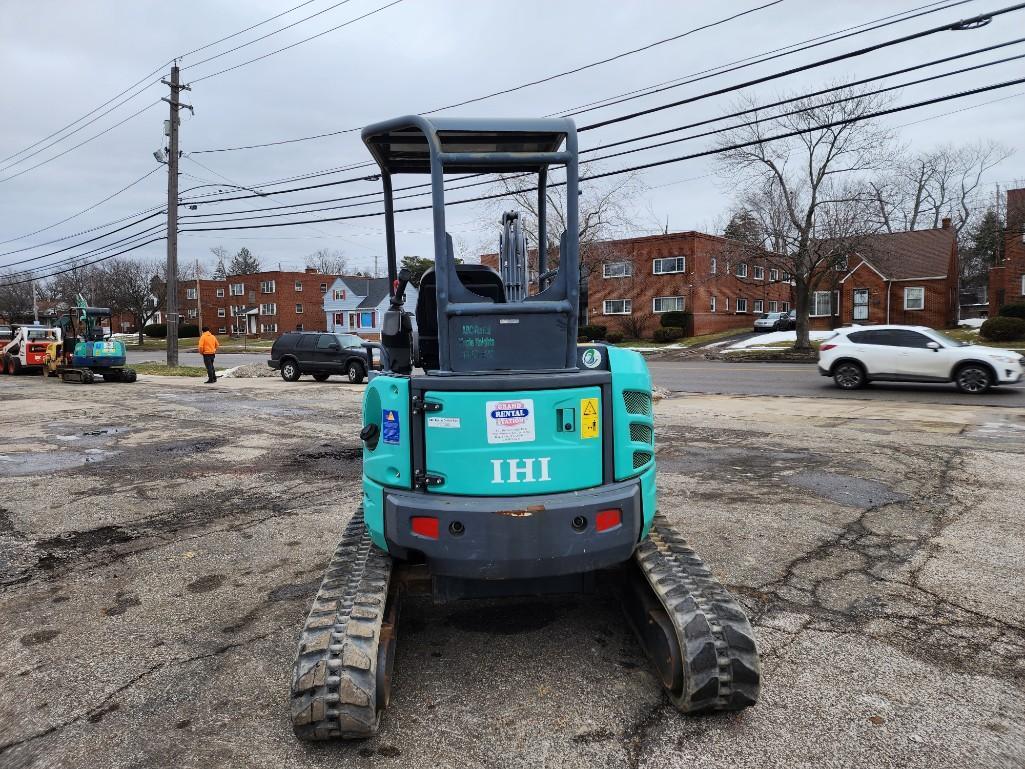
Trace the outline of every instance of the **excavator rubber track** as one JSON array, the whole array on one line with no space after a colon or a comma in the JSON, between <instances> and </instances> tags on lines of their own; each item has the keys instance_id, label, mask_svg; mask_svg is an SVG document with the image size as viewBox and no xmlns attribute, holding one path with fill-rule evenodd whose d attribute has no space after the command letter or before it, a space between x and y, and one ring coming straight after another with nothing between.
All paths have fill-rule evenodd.
<instances>
[{"instance_id":1,"label":"excavator rubber track","mask_svg":"<svg viewBox=\"0 0 1025 769\"><path fill-rule=\"evenodd\" d=\"M397 601L388 599L392 568L392 557L372 544L365 526L361 507L349 522L331 560L301 635L291 685L291 717L296 736L308 740L339 738L366 738L376 734L382 711L388 703Z\"/></svg>"},{"instance_id":2,"label":"excavator rubber track","mask_svg":"<svg viewBox=\"0 0 1025 769\"><path fill-rule=\"evenodd\" d=\"M628 594L624 601L624 609L676 708L685 713L743 709L756 703L760 684L760 663L753 630L741 606L712 575L709 569L661 514L656 516L648 537L638 547L627 573Z\"/></svg>"}]
</instances>

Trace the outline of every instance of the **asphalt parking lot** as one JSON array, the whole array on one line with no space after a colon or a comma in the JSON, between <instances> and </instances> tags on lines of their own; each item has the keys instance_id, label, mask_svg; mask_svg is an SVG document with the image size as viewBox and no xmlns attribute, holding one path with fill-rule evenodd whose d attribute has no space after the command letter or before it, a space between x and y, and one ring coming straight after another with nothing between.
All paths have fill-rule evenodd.
<instances>
[{"instance_id":1,"label":"asphalt parking lot","mask_svg":"<svg viewBox=\"0 0 1025 769\"><path fill-rule=\"evenodd\" d=\"M72 386L32 377L4 377L0 387L0 767L724 767L1022 767L1025 763L1025 530L1023 526L1025 407L855 399L700 394L663 399L656 407L660 507L750 611L763 658L763 694L759 706L738 714L682 718L661 694L612 597L605 595L450 604L406 603L399 632L393 699L377 738L359 743L306 745L295 742L288 721L288 682L299 629L323 568L360 494L359 388L333 381L226 380L210 387L189 379L142 377L135 385Z\"/></svg>"}]
</instances>

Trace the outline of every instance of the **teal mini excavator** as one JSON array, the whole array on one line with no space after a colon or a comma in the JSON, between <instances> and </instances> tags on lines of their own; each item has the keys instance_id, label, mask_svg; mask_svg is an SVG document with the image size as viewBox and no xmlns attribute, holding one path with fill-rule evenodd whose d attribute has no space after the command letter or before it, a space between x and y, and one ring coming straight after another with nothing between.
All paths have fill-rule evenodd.
<instances>
[{"instance_id":1,"label":"teal mini excavator","mask_svg":"<svg viewBox=\"0 0 1025 769\"><path fill-rule=\"evenodd\" d=\"M466 119L407 116L366 127L361 136L381 170L391 297L378 350L382 368L370 378L363 397L363 500L335 551L300 638L291 687L291 715L295 731L303 739L364 738L375 734L389 697L399 610L404 594L428 591L437 601L584 591L611 584L671 701L683 713L744 709L758 700L760 665L753 631L743 611L657 509L652 383L641 355L621 348L577 343L580 286L577 141L574 123L567 119ZM523 222L515 211L503 215L497 271L482 265L456 264L445 218L445 174L511 173L537 176L538 276L531 294ZM421 279L414 317L403 309L409 273L397 270L392 179L395 174L430 174L435 264ZM565 170L567 231L561 234L557 265L549 269L546 227L547 178L552 166Z\"/></svg>"}]
</instances>

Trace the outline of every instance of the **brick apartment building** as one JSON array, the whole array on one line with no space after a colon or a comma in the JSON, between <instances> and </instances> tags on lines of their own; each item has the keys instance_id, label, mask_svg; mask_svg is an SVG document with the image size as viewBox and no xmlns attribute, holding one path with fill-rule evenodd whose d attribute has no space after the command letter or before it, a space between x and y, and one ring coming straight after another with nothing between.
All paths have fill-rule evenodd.
<instances>
[{"instance_id":1,"label":"brick apartment building","mask_svg":"<svg viewBox=\"0 0 1025 769\"><path fill-rule=\"evenodd\" d=\"M228 276L225 280L210 280L206 279L183 281L179 286L179 308L182 324L208 325L217 334L244 334L248 336L276 336L287 331L326 331L325 295L336 277L322 274L310 267L304 271L266 271L252 274Z\"/></svg>"},{"instance_id":2,"label":"brick apartment building","mask_svg":"<svg viewBox=\"0 0 1025 769\"><path fill-rule=\"evenodd\" d=\"M790 275L756 256L749 256L750 247L737 245L722 237L691 231L610 241L582 249L581 260L588 277L586 318L581 317L581 323L604 325L629 336L649 337L660 325L660 314L682 310L692 314L694 335L750 326L757 315L764 312L787 311L792 307ZM488 254L481 257L481 262L497 269L497 254Z\"/></svg>"},{"instance_id":3,"label":"brick apartment building","mask_svg":"<svg viewBox=\"0 0 1025 769\"><path fill-rule=\"evenodd\" d=\"M1025 302L1025 189L1008 190L1006 200L1007 224L1004 234L1002 261L989 270L989 316L994 317L998 314L1000 307L1006 304Z\"/></svg>"}]
</instances>

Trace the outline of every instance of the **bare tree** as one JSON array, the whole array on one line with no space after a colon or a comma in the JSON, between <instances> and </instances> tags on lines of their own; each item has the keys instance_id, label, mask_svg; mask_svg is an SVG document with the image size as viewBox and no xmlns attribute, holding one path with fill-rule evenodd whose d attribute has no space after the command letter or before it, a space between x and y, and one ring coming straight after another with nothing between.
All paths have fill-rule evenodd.
<instances>
[{"instance_id":1,"label":"bare tree","mask_svg":"<svg viewBox=\"0 0 1025 769\"><path fill-rule=\"evenodd\" d=\"M349 268L347 258L343 251L322 248L306 256L305 261L306 268L315 268L321 273L327 275L345 275Z\"/></svg>"},{"instance_id":2,"label":"bare tree","mask_svg":"<svg viewBox=\"0 0 1025 769\"><path fill-rule=\"evenodd\" d=\"M834 93L799 100L785 113L775 117L755 112L758 121L734 128L722 136L721 172L739 189L746 190L737 203L751 212L765 230L764 244L773 251L766 259L791 275L797 319L797 349L809 349L809 312L811 295L848 257L853 247L851 238L864 231L863 212L868 195L865 183L859 180L883 167L892 141L891 133L864 117L884 107L887 101L860 88L848 87ZM756 101L747 97L740 108L757 108ZM799 134L778 140L772 137L795 132Z\"/></svg>"},{"instance_id":3,"label":"bare tree","mask_svg":"<svg viewBox=\"0 0 1025 769\"><path fill-rule=\"evenodd\" d=\"M12 271L0 275L0 318L7 322L25 321L33 318L33 293L35 289L33 282L24 282L25 274Z\"/></svg>"},{"instance_id":4,"label":"bare tree","mask_svg":"<svg viewBox=\"0 0 1025 769\"><path fill-rule=\"evenodd\" d=\"M881 229L890 232L940 227L943 218L950 217L958 236L974 218L975 208L973 204L986 173L1010 157L1014 151L994 141L979 141L971 144L942 146L938 149L897 157L890 170L870 182L871 194L870 214Z\"/></svg>"},{"instance_id":5,"label":"bare tree","mask_svg":"<svg viewBox=\"0 0 1025 769\"><path fill-rule=\"evenodd\" d=\"M131 314L138 330L139 344L143 343L143 329L163 306L166 297L165 282L161 277L165 264L162 260L148 261L129 259L114 259L105 263L99 270L99 301L116 313Z\"/></svg>"},{"instance_id":6,"label":"bare tree","mask_svg":"<svg viewBox=\"0 0 1025 769\"><path fill-rule=\"evenodd\" d=\"M55 304L54 311L58 312L76 304L78 296L82 295L90 304L95 301L99 285L98 275L99 271L98 267L94 265L80 265L72 264L70 268L63 272L48 279L45 290L46 296Z\"/></svg>"}]
</instances>

